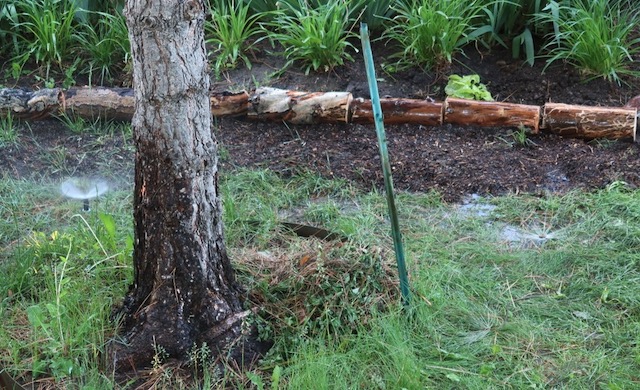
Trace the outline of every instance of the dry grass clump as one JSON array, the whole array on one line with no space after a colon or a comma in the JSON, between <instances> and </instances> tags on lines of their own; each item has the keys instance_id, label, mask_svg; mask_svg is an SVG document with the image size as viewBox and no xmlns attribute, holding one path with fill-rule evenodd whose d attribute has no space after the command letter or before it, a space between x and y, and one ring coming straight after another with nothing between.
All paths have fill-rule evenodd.
<instances>
[{"instance_id":1,"label":"dry grass clump","mask_svg":"<svg viewBox=\"0 0 640 390\"><path fill-rule=\"evenodd\" d=\"M259 250L255 248L242 248L232 255L242 284L248 289L248 299L259 315L260 319L258 326L261 338L276 340L283 336L287 343L320 334L337 337L355 332L361 327L366 325L372 313L384 309L388 302L397 300L398 286L392 251L376 246L365 247L353 242L324 241L312 238L282 237L267 250Z\"/></svg>"}]
</instances>

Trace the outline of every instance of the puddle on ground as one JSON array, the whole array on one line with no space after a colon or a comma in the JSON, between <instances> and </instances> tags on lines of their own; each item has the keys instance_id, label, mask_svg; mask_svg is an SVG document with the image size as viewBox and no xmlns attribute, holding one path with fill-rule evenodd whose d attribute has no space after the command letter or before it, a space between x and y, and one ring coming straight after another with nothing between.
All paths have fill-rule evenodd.
<instances>
[{"instance_id":1,"label":"puddle on ground","mask_svg":"<svg viewBox=\"0 0 640 390\"><path fill-rule=\"evenodd\" d=\"M279 220L283 221L301 223L311 223L308 213L311 208L325 206L330 209L334 208L336 213L343 214L357 213L360 209L360 205L353 201L348 199L331 198L326 196L324 197L310 198L304 203L285 209L280 209L278 212L278 216Z\"/></svg>"},{"instance_id":2,"label":"puddle on ground","mask_svg":"<svg viewBox=\"0 0 640 390\"><path fill-rule=\"evenodd\" d=\"M505 224L501 229L499 235L499 240L506 243L509 247L522 249L535 248L540 247L549 241L549 240L556 239L558 234L553 232L550 232L541 228L534 228L525 230L511 225Z\"/></svg>"},{"instance_id":3,"label":"puddle on ground","mask_svg":"<svg viewBox=\"0 0 640 390\"><path fill-rule=\"evenodd\" d=\"M545 228L543 224L532 223L530 226L525 228L495 221L495 212L497 206L486 203L482 197L476 194L472 194L464 198L463 203L457 207L456 211L458 216L464 218L486 220L485 224L489 230L496 231L495 237L498 242L507 244L508 247L515 249L528 249L537 248L545 244L550 240L558 238L558 232L552 232Z\"/></svg>"},{"instance_id":4,"label":"puddle on ground","mask_svg":"<svg viewBox=\"0 0 640 390\"><path fill-rule=\"evenodd\" d=\"M516 226L499 221L499 215L495 212L498 206L486 203L486 199L476 194L472 194L464 198L463 203L451 207L450 211L446 211L442 219L443 214L439 214L440 226L444 229L448 229L447 224L448 217L484 221L488 235L482 235L487 239L506 246L511 249L533 249L541 247L550 241L559 238L560 233L556 231L550 231L545 224L534 220L527 226ZM313 198L306 203L289 209L280 210L278 218L285 221L301 223L310 223L306 214L310 207L326 204L336 208L336 212L341 214L350 213L358 213L359 205L351 200L339 199L325 197ZM421 214L421 218L434 218L435 214L426 210Z\"/></svg>"},{"instance_id":5,"label":"puddle on ground","mask_svg":"<svg viewBox=\"0 0 640 390\"><path fill-rule=\"evenodd\" d=\"M463 199L463 203L457 208L459 214L464 217L471 217L486 218L490 216L492 212L496 209L496 206L491 204L483 203L483 198L476 194L471 194Z\"/></svg>"}]
</instances>

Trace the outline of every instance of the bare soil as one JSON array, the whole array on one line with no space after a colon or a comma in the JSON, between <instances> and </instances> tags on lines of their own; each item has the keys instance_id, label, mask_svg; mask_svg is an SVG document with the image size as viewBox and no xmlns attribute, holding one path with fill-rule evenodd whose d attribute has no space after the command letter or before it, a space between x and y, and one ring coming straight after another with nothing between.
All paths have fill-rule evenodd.
<instances>
[{"instance_id":1,"label":"bare soil","mask_svg":"<svg viewBox=\"0 0 640 390\"><path fill-rule=\"evenodd\" d=\"M529 144L522 146L515 141L512 128L483 128L447 125L436 127L398 125L386 127L394 184L397 189L415 192L438 191L444 200L455 202L470 194L487 195L564 193L571 190L602 188L615 181L623 181L633 188L640 186L640 147L631 140L615 141L586 141L542 134L529 136ZM287 176L303 171L312 171L326 177L343 178L365 189L382 186L382 173L374 126L350 124L299 126L277 123L259 123L233 118L218 118L214 129L222 151L221 170L230 170L236 167L263 167ZM451 67L438 72L426 72L417 68L390 75L378 67L380 96L443 100L448 74L478 74L497 101L542 105L547 102L618 107L640 93L640 79L627 78L622 86L600 78L587 81L574 69L559 63L550 65L543 74L544 59L538 59L533 67L512 58L509 51L498 48L489 51L483 48L467 47L466 56L458 56ZM0 167L5 174L20 178L46 177L56 180L73 175L99 175L125 185L132 180L133 143L118 134L73 133L58 121L48 120L23 125L18 143L0 146ZM369 98L368 86L361 57L329 72L305 74L293 67L274 78L273 74L283 66L283 59L259 49L255 54L253 69L232 70L212 82L214 90L252 90L256 85L307 91L351 91L355 97ZM377 41L372 48L377 65L383 64L391 49ZM640 57L632 67L640 72Z\"/></svg>"}]
</instances>

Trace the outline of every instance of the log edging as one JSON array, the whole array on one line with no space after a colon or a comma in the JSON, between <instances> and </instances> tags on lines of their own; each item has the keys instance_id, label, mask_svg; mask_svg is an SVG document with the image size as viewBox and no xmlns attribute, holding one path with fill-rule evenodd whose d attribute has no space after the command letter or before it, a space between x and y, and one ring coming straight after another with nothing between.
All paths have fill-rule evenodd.
<instances>
[{"instance_id":1,"label":"log edging","mask_svg":"<svg viewBox=\"0 0 640 390\"><path fill-rule=\"evenodd\" d=\"M500 102L490 102L448 98L444 102L416 99L389 98L381 100L385 124L417 124L427 126L438 126L449 123L453 124L486 127L527 127L534 135L540 132L590 140L596 138L637 140L638 108L630 104L623 107L598 107L552 103L539 106ZM262 87L250 94L246 91L236 92L215 92L210 95L212 115L216 117L235 116L253 120L282 121L295 124L334 123L374 123L370 99L354 98L350 92L305 92ZM96 117L118 120L131 120L135 107L134 90L127 88L96 88L80 87L63 90L58 88L29 91L18 89L0 89L0 116L11 114L20 119L37 120L60 114L74 115L91 118Z\"/></svg>"}]
</instances>

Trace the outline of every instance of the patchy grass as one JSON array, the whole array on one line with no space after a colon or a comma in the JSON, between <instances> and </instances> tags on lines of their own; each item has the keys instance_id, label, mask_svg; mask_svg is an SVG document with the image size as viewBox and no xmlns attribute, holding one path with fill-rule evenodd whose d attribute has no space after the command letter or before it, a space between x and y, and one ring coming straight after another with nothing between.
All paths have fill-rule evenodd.
<instances>
[{"instance_id":1,"label":"patchy grass","mask_svg":"<svg viewBox=\"0 0 640 390\"><path fill-rule=\"evenodd\" d=\"M256 369L243 373L229 366L224 374L214 369L212 353L204 346L195 346L189 366L175 367L159 358L141 377L146 384L174 388L195 388L193 376L206 388L388 388L634 388L639 385L640 275L639 262L640 194L618 181L602 191L543 197L511 196L476 200L468 207L444 204L437 194L399 194L397 200L409 264L412 301L407 309L398 304L397 283L384 197L377 192L363 193L342 182L328 181L305 173L285 180L268 171L243 170L225 174L221 183L228 247L250 302L258 308L260 334L276 344ZM112 374L101 372L100 352L115 330L108 319L109 308L122 297L130 278L131 221L130 216L131 195L126 192L112 192L87 213L79 213L79 205L62 199L51 190L54 185L4 179L0 180L0 243L3 255L0 265L0 313L5 319L0 326L0 364L21 381L37 380L53 387L114 387ZM297 237L278 223L283 220L321 226L348 236L345 242ZM505 230L522 232L515 240Z\"/></svg>"}]
</instances>

